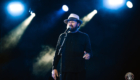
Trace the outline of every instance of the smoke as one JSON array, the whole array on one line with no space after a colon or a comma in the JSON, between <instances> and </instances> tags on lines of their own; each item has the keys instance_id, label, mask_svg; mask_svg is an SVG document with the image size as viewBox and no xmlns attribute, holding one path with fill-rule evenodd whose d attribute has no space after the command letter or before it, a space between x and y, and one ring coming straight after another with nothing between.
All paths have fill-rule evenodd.
<instances>
[{"instance_id":1,"label":"smoke","mask_svg":"<svg viewBox=\"0 0 140 80\"><path fill-rule=\"evenodd\" d=\"M10 49L16 46L21 38L21 37L25 31L32 20L35 16L31 15L26 19L14 29L8 33L8 34L4 36L5 37L1 39L2 44L1 45L1 52L6 51L4 50Z\"/></svg>"},{"instance_id":2,"label":"smoke","mask_svg":"<svg viewBox=\"0 0 140 80\"><path fill-rule=\"evenodd\" d=\"M42 46L43 48L44 49L40 52L39 57L36 58L37 60L38 61L33 64L33 74L36 75L44 76L50 69L51 71L52 65L53 55L54 57L55 52L54 48L52 48L48 46Z\"/></svg>"},{"instance_id":3,"label":"smoke","mask_svg":"<svg viewBox=\"0 0 140 80\"><path fill-rule=\"evenodd\" d=\"M93 17L97 14L97 10L93 10L93 11L89 13L89 14L85 16L81 19L83 22L80 27L84 27Z\"/></svg>"}]
</instances>

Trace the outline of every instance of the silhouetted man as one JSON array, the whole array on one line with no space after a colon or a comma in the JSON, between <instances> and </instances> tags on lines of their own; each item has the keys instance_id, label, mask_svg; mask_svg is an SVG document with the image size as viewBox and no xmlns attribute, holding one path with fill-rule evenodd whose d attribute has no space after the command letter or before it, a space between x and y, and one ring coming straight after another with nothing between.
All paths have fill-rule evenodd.
<instances>
[{"instance_id":1,"label":"silhouetted man","mask_svg":"<svg viewBox=\"0 0 140 80\"><path fill-rule=\"evenodd\" d=\"M85 80L86 76L85 73L86 75L85 66L85 60L89 60L90 58L90 53L92 53L90 40L88 34L84 33L80 31L79 30L80 26L82 23L82 21L80 20L78 15L71 13L67 20L66 18L63 22L67 24L67 29L70 28L70 30L68 31L66 39L62 48L62 53L58 54L59 50L60 47L63 41L66 34L67 33L64 33L60 34L59 38L57 43L56 50L53 62L53 64L52 77L56 80L56 77L58 77L57 65L61 57L62 57L61 65L61 69L62 73L60 75L62 74L62 80Z\"/></svg>"}]
</instances>

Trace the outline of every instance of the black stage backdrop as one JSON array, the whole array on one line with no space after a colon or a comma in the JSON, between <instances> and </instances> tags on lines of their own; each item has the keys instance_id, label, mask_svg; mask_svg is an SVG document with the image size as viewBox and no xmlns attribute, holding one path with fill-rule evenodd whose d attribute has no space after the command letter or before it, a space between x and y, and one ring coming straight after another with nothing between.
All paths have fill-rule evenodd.
<instances>
[{"instance_id":1,"label":"black stage backdrop","mask_svg":"<svg viewBox=\"0 0 140 80\"><path fill-rule=\"evenodd\" d=\"M124 6L116 10L108 9L102 5L104 0L16 0L17 1L21 1L26 6L24 14L19 17L13 17L6 11L6 7L8 3L15 0L4 0L0 4L0 21L1 19L0 26L1 34L0 38L1 40L0 45L1 49L0 58L0 80L52 80L51 75L52 60L54 55L56 45L59 34L65 31L67 25L63 23L63 19L67 19L70 13L75 13L79 15L81 19L95 9L99 12L83 27L79 30L88 34L89 34L92 46L93 56L90 60L86 61L87 76L87 80L125 80L125 75L127 72L131 72L134 74L135 80L139 80L140 70L140 60L139 56L140 52L140 23L139 25L140 18L139 13L140 11L139 0L130 0L133 4L133 8L128 8L124 3ZM31 9L37 14L33 19L20 38L17 42L15 46L8 48L3 49L3 45L7 45L7 42L2 39L9 34L12 30L16 29L18 25L30 16L29 10ZM61 11L59 12L63 4L68 5L70 11L61 13ZM7 38L8 42L12 39ZM58 68L59 70L59 65Z\"/></svg>"}]
</instances>

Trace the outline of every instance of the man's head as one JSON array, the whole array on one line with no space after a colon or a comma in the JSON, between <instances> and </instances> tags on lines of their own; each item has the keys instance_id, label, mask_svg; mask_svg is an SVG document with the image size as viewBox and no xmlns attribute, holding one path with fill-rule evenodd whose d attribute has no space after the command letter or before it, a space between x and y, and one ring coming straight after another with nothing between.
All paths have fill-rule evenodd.
<instances>
[{"instance_id":1,"label":"man's head","mask_svg":"<svg viewBox=\"0 0 140 80\"><path fill-rule=\"evenodd\" d=\"M82 20L79 20L79 16L76 14L72 14L74 13L70 14L70 15L67 20L66 18L64 21L64 23L68 24L67 25L67 29L69 27L71 27L71 30L69 30L73 32L80 28L81 23L82 25Z\"/></svg>"},{"instance_id":2,"label":"man's head","mask_svg":"<svg viewBox=\"0 0 140 80\"><path fill-rule=\"evenodd\" d=\"M76 22L78 21L71 20L70 21L69 20L67 24L67 28L70 27L72 28L69 30L73 32L76 31L80 28L80 23Z\"/></svg>"}]
</instances>

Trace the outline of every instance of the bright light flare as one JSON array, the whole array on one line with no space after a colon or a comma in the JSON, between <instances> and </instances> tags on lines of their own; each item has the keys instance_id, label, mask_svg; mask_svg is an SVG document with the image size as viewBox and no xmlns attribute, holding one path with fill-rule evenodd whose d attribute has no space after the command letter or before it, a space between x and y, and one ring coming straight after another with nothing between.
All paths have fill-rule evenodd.
<instances>
[{"instance_id":1,"label":"bright light flare","mask_svg":"<svg viewBox=\"0 0 140 80\"><path fill-rule=\"evenodd\" d=\"M119 5L123 3L123 0L108 0L109 5L114 6L115 6Z\"/></svg>"},{"instance_id":2,"label":"bright light flare","mask_svg":"<svg viewBox=\"0 0 140 80\"><path fill-rule=\"evenodd\" d=\"M117 9L124 5L126 0L104 0L104 3L105 7L112 9Z\"/></svg>"},{"instance_id":3,"label":"bright light flare","mask_svg":"<svg viewBox=\"0 0 140 80\"><path fill-rule=\"evenodd\" d=\"M133 6L132 2L128 1L127 2L126 4L128 8L132 8Z\"/></svg>"},{"instance_id":4,"label":"bright light flare","mask_svg":"<svg viewBox=\"0 0 140 80\"><path fill-rule=\"evenodd\" d=\"M35 16L30 15L32 16L30 16L24 21L20 24L14 29L10 32L3 38L2 37L1 41L2 39L1 50L4 51L8 49L10 49L16 46L20 39L27 27L30 23L34 17Z\"/></svg>"},{"instance_id":5,"label":"bright light flare","mask_svg":"<svg viewBox=\"0 0 140 80\"><path fill-rule=\"evenodd\" d=\"M62 8L63 10L67 12L69 9L67 5L63 5Z\"/></svg>"},{"instance_id":6,"label":"bright light flare","mask_svg":"<svg viewBox=\"0 0 140 80\"><path fill-rule=\"evenodd\" d=\"M31 14L34 18L35 17L35 13L31 12Z\"/></svg>"},{"instance_id":7,"label":"bright light flare","mask_svg":"<svg viewBox=\"0 0 140 80\"><path fill-rule=\"evenodd\" d=\"M9 2L8 9L9 13L14 16L17 16L22 14L24 10L24 5L23 7L22 3L18 2L11 2L10 4Z\"/></svg>"},{"instance_id":8,"label":"bright light flare","mask_svg":"<svg viewBox=\"0 0 140 80\"><path fill-rule=\"evenodd\" d=\"M90 21L94 16L95 15L97 14L97 10L94 10L86 16L82 18L83 23L82 24L80 27L84 27L86 24L86 23Z\"/></svg>"}]
</instances>

